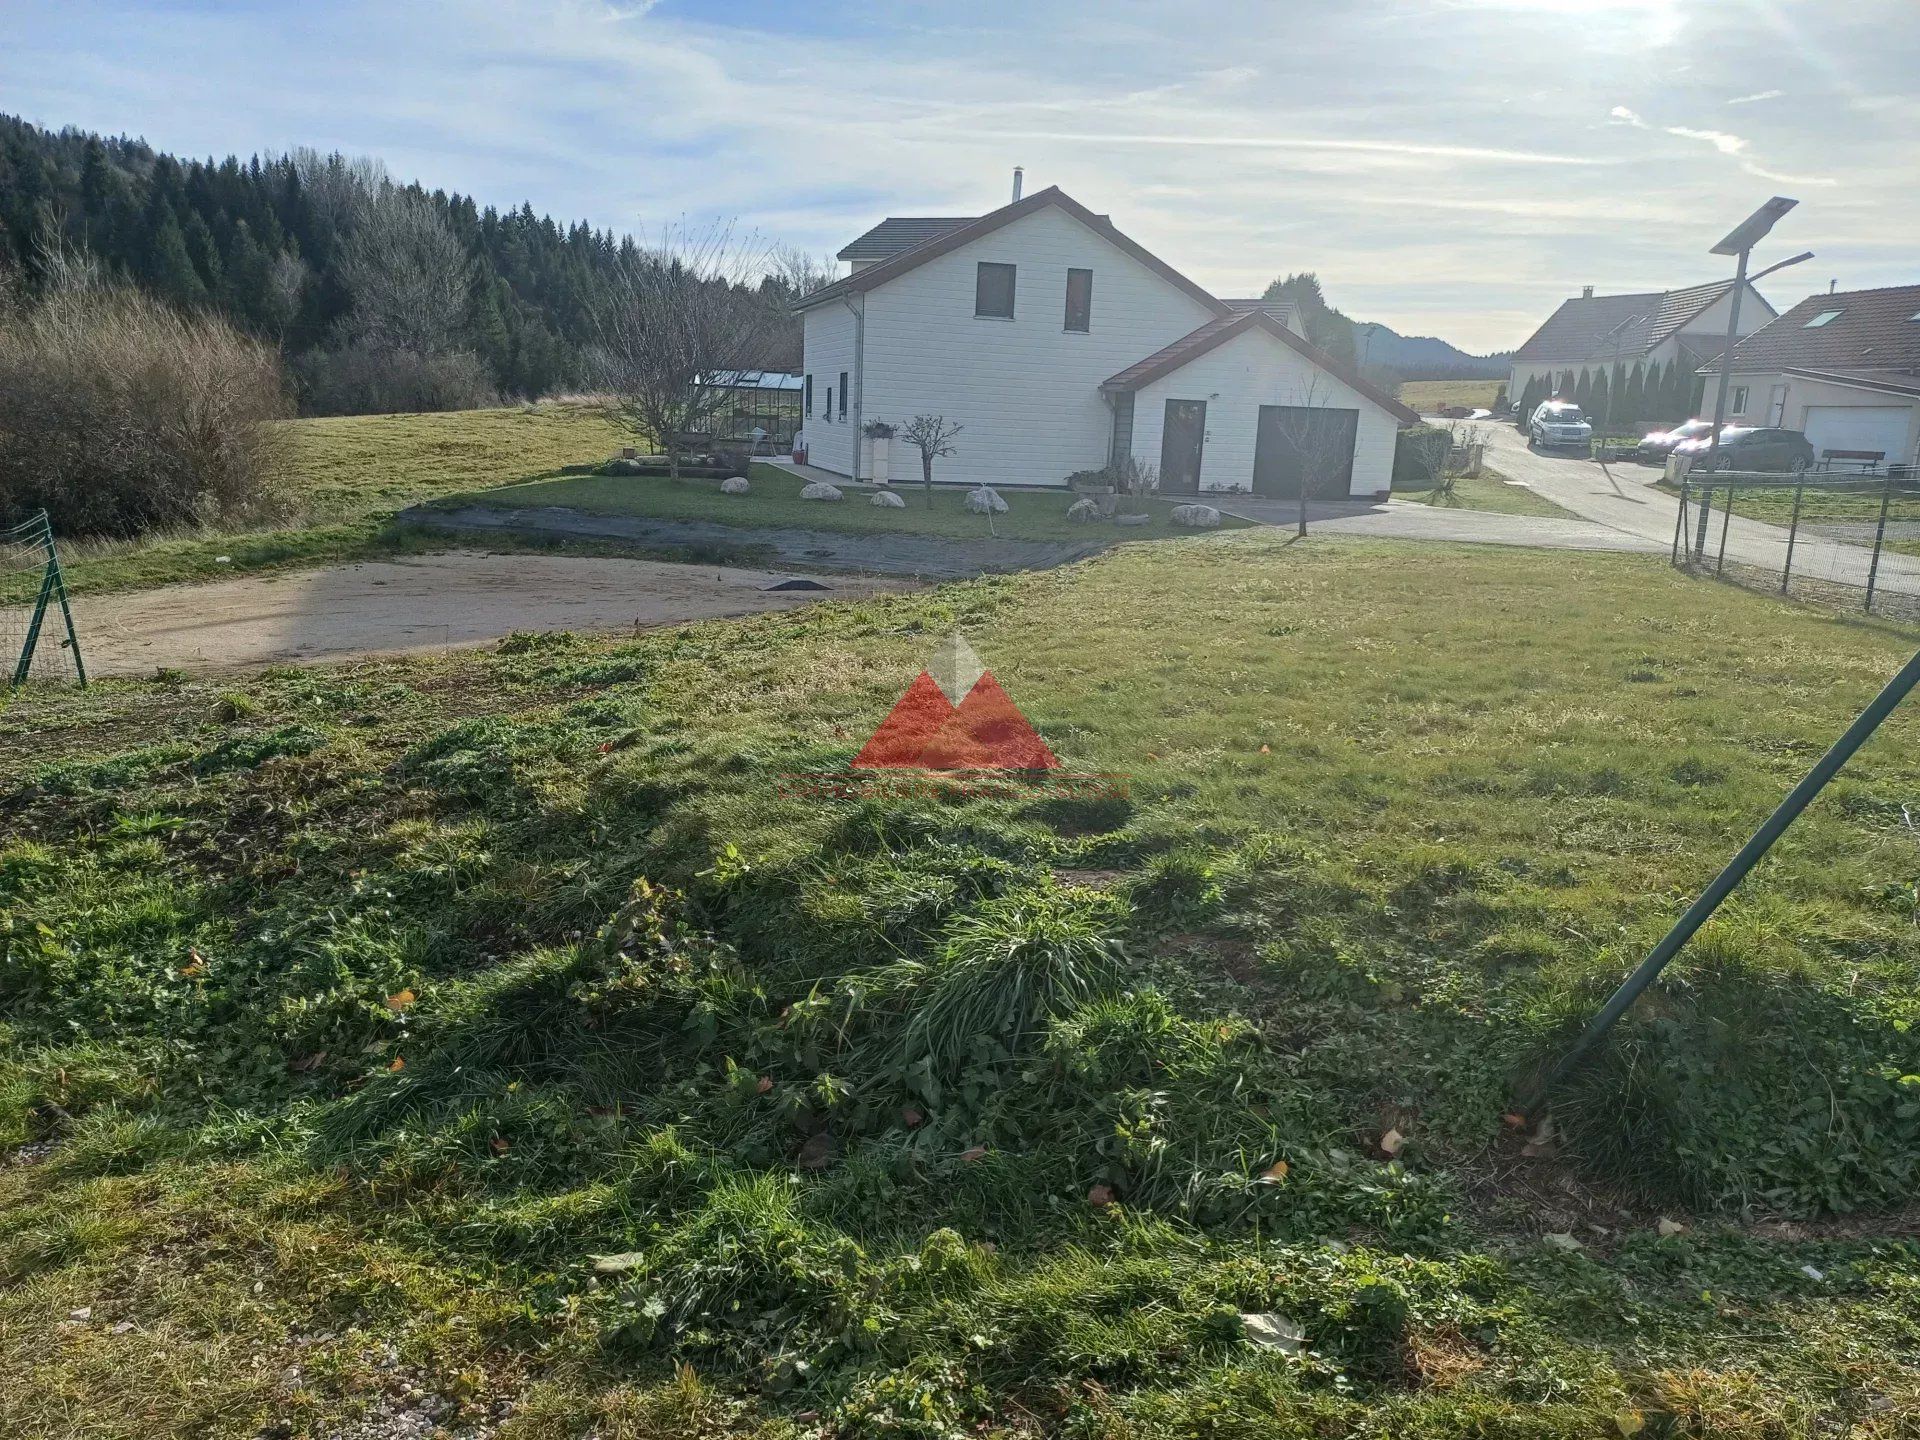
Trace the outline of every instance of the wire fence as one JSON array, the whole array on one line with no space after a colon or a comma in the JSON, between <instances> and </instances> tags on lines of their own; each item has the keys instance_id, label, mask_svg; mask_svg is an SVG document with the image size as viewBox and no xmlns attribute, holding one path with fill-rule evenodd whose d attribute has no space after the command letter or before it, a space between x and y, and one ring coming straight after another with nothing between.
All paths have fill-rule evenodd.
<instances>
[{"instance_id":1,"label":"wire fence","mask_svg":"<svg viewBox=\"0 0 1920 1440\"><path fill-rule=\"evenodd\" d=\"M1796 475L1727 472L1682 476L1671 557L1677 566L1822 604L1905 620L1920 620L1920 475L1904 465L1875 472L1811 471Z\"/></svg>"},{"instance_id":2,"label":"wire fence","mask_svg":"<svg viewBox=\"0 0 1920 1440\"><path fill-rule=\"evenodd\" d=\"M0 530L0 698L30 683L86 684L84 663L72 622L60 560L49 520L44 511L24 523Z\"/></svg>"}]
</instances>

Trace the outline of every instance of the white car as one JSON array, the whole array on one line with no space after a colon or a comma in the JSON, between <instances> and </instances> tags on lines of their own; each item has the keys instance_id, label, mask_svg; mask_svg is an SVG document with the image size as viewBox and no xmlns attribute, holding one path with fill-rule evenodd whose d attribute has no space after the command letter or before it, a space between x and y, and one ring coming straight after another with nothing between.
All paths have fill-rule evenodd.
<instances>
[{"instance_id":1,"label":"white car","mask_svg":"<svg viewBox=\"0 0 1920 1440\"><path fill-rule=\"evenodd\" d=\"M1592 427L1577 404L1565 401L1547 401L1535 409L1530 421L1528 431L1530 446L1542 448L1557 448L1562 447L1588 449L1592 438Z\"/></svg>"}]
</instances>

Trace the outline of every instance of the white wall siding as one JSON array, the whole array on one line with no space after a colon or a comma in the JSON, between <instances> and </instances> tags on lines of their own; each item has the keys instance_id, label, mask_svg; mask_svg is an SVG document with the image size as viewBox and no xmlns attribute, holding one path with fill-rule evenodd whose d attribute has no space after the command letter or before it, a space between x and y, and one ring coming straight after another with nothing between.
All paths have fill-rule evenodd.
<instances>
[{"instance_id":1,"label":"white wall siding","mask_svg":"<svg viewBox=\"0 0 1920 1440\"><path fill-rule=\"evenodd\" d=\"M845 304L834 300L804 312L803 345L803 370L814 377L814 404L801 420L809 451L809 464L849 477L853 474L857 431L854 426L855 317ZM849 373L849 399L846 422L842 422L838 408L838 380L841 371ZM833 405L831 421L824 416L830 393ZM854 296L852 303L858 307L862 297Z\"/></svg>"},{"instance_id":2,"label":"white wall siding","mask_svg":"<svg viewBox=\"0 0 1920 1440\"><path fill-rule=\"evenodd\" d=\"M1166 402L1170 399L1206 401L1207 410L1200 479L1201 491L1251 490L1258 430L1258 408L1263 405L1309 405L1359 410L1350 493L1359 497L1389 491L1399 422L1393 415L1264 331L1252 331L1238 336L1137 392L1132 451L1139 461L1158 467Z\"/></svg>"},{"instance_id":3,"label":"white wall siding","mask_svg":"<svg viewBox=\"0 0 1920 1440\"><path fill-rule=\"evenodd\" d=\"M1044 207L867 293L864 418L902 425L918 413L938 413L963 426L954 454L935 464L939 482L1061 486L1072 471L1102 466L1107 458L1112 415L1098 388L1103 380L1213 318L1208 307L1055 207ZM984 260L1017 265L1014 320L974 317L976 264ZM1067 269L1088 267L1094 272L1090 332L1077 334L1063 329ZM917 453L895 440L891 468L896 477L917 476ZM809 311L806 364L817 372L813 325Z\"/></svg>"}]
</instances>

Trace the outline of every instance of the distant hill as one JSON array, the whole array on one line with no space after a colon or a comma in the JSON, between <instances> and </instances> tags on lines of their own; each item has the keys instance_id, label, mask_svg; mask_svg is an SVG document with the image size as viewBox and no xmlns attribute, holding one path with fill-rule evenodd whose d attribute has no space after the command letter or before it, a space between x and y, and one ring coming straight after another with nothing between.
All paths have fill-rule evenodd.
<instances>
[{"instance_id":1,"label":"distant hill","mask_svg":"<svg viewBox=\"0 0 1920 1440\"><path fill-rule=\"evenodd\" d=\"M1403 379L1504 378L1509 374L1511 351L1482 356L1470 354L1436 337L1402 335L1382 323L1361 322L1354 325L1355 347L1364 366L1394 371Z\"/></svg>"}]
</instances>

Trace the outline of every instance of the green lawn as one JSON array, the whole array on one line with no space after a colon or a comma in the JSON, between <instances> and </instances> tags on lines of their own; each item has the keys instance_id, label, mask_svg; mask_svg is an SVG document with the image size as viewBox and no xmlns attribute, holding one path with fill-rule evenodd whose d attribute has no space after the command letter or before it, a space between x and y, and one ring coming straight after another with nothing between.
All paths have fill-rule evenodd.
<instances>
[{"instance_id":1,"label":"green lawn","mask_svg":"<svg viewBox=\"0 0 1920 1440\"><path fill-rule=\"evenodd\" d=\"M1868 745L1562 1096L1531 1152L1501 1123L1514 1083L1552 1055L1913 647L1913 634L1688 581L1657 558L1393 544L1248 533L1118 550L1084 565L615 640L517 636L493 652L33 697L0 721L0 1435L385 1434L417 1390L450 1429L528 1436L1895 1436L1920 1412L1920 1252L1904 1219L1920 1164L1920 862L1904 815L1920 789L1920 719L1903 711ZM842 768L945 636L958 627L1071 770L1128 776L1124 799L1021 790L899 799L801 797L780 777Z\"/></svg>"},{"instance_id":2,"label":"green lawn","mask_svg":"<svg viewBox=\"0 0 1920 1440\"><path fill-rule=\"evenodd\" d=\"M751 474L752 491L747 497L721 494L718 480L630 476L573 475L449 496L439 503L450 505L483 504L505 507L556 506L600 514L714 522L744 529L790 527L857 533L900 533L968 539L989 537L987 519L964 509L964 489L935 487L930 507L922 486L893 486L906 503L905 510L872 506L869 487L845 486L845 499L836 503L800 500L804 481L777 467L756 463ZM1166 517L1180 499L1122 500L1121 511L1152 514L1153 523L1138 527L1069 523L1064 514L1075 497L1068 493L1005 490L1008 512L994 517L992 533L1001 537L1036 540L1151 539L1191 533L1173 525ZM1200 503L1231 504L1231 497L1199 496ZM1223 516L1222 528L1236 528L1248 522Z\"/></svg>"},{"instance_id":3,"label":"green lawn","mask_svg":"<svg viewBox=\"0 0 1920 1440\"><path fill-rule=\"evenodd\" d=\"M388 516L410 504L452 491L554 474L565 465L598 462L632 440L602 411L582 406L542 405L464 412L299 419L279 425L287 447L286 513L275 521L243 530L196 529L125 543L68 544L64 549L69 587L78 592L136 588L268 570L334 563L407 550L444 547L445 543L387 527Z\"/></svg>"},{"instance_id":4,"label":"green lawn","mask_svg":"<svg viewBox=\"0 0 1920 1440\"><path fill-rule=\"evenodd\" d=\"M1800 523L1820 525L1841 524L1875 526L1881 514L1882 494L1872 483L1825 490L1809 485L1801 497ZM1734 514L1786 528L1793 520L1794 488L1790 485L1757 489L1734 489ZM1920 522L1920 496L1911 487L1892 496L1885 511L1889 522ZM1920 555L1920 541L1896 535L1886 541L1887 549ZM1724 487L1712 492L1715 510L1725 507L1727 492ZM1679 494L1680 486L1661 479L1656 485L1671 494Z\"/></svg>"},{"instance_id":5,"label":"green lawn","mask_svg":"<svg viewBox=\"0 0 1920 1440\"><path fill-rule=\"evenodd\" d=\"M1497 472L1484 469L1479 477L1456 477L1450 494L1436 490L1423 492L1396 492L1397 497L1448 508L1462 508L1511 514L1573 518L1570 513L1526 486L1508 484Z\"/></svg>"}]
</instances>

